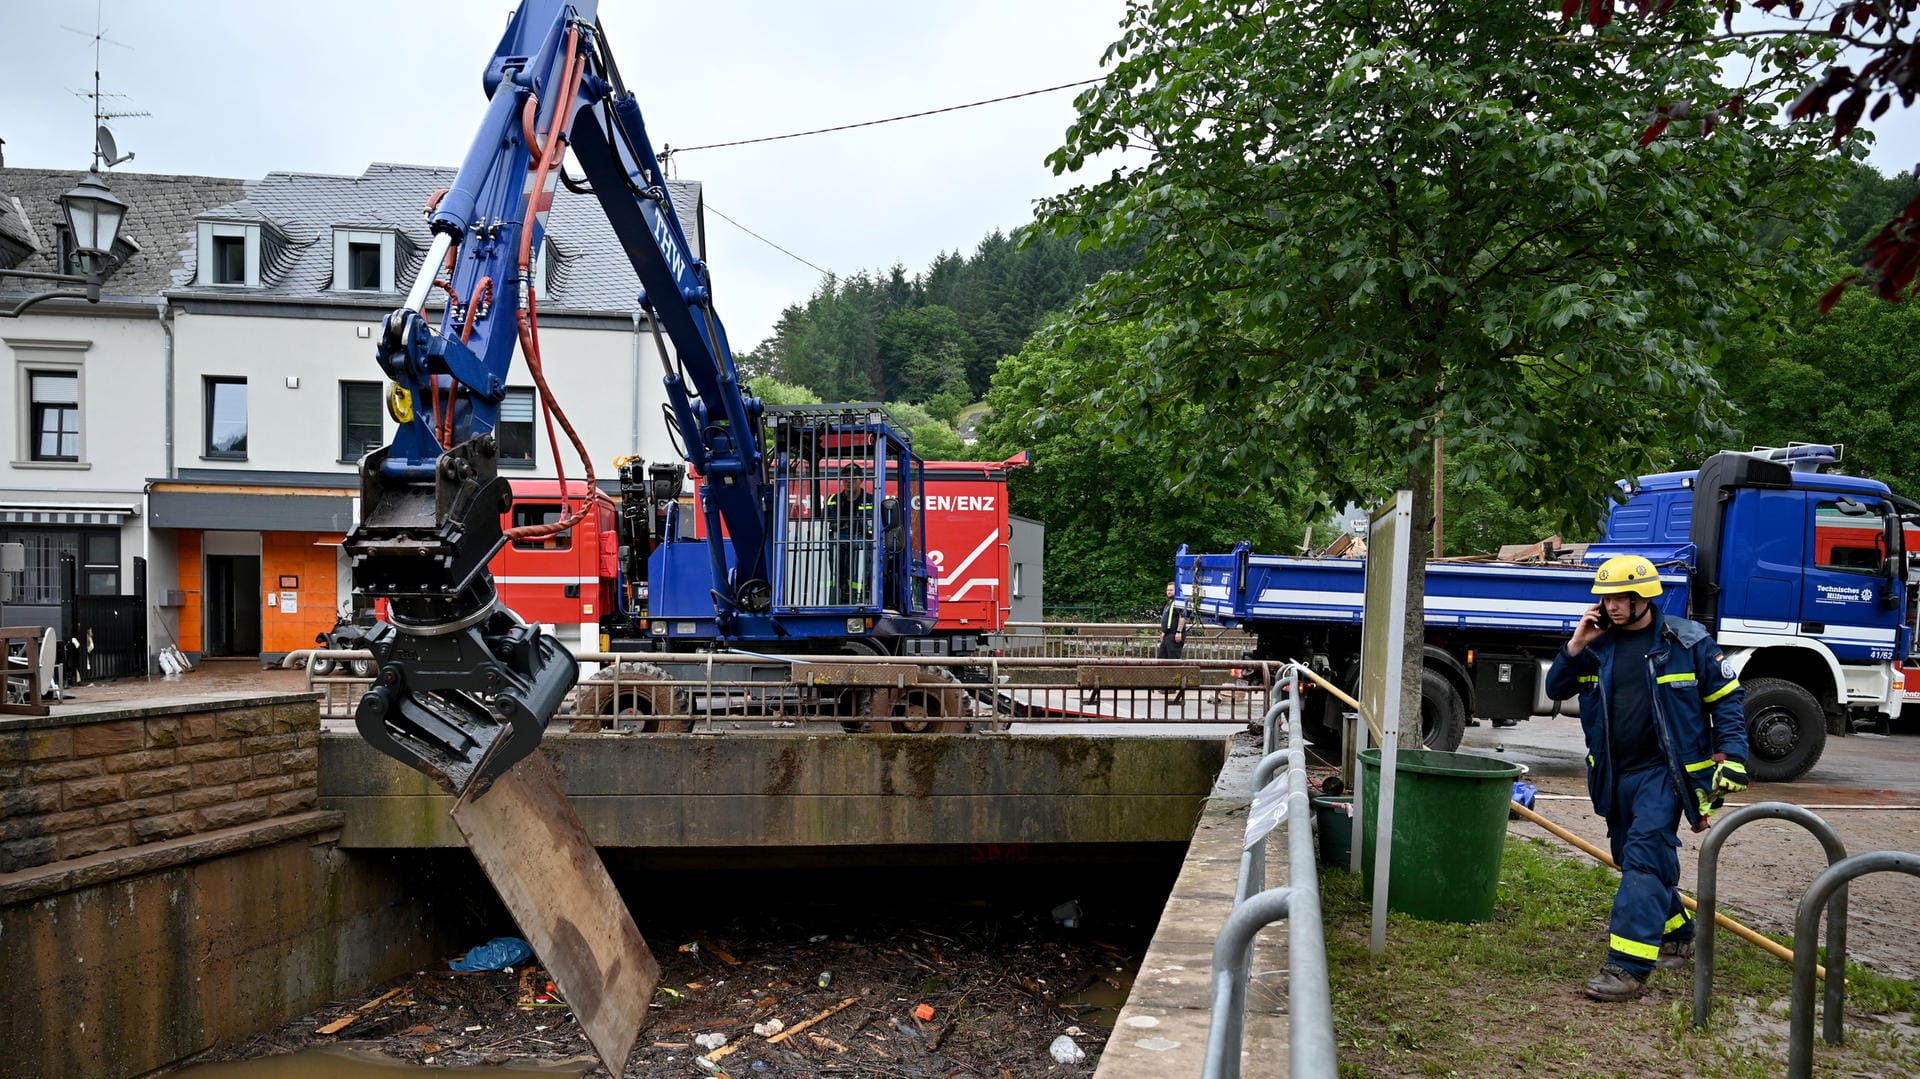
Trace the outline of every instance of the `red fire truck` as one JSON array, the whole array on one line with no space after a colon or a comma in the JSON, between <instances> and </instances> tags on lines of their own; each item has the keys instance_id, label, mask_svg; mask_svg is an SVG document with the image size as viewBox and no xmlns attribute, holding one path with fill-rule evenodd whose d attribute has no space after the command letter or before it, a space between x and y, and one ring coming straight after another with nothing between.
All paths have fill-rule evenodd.
<instances>
[{"instance_id":1,"label":"red fire truck","mask_svg":"<svg viewBox=\"0 0 1920 1079\"><path fill-rule=\"evenodd\" d=\"M1867 569L1879 566L1886 556L1887 537L1880 519L1863 515L1849 516L1839 511L1822 509L1815 522L1816 563L1823 566L1844 566ZM1905 702L1902 719L1910 722L1920 720L1920 655L1908 656L1901 666ZM1905 549L1910 552L1920 551L1920 527L1909 525L1905 529ZM1916 634L1916 651L1920 651L1920 634ZM1909 609L1909 620L1915 613Z\"/></svg>"},{"instance_id":2,"label":"red fire truck","mask_svg":"<svg viewBox=\"0 0 1920 1079\"><path fill-rule=\"evenodd\" d=\"M926 461L924 510L927 558L936 568L940 616L933 634L901 642L913 654L972 654L982 647L986 636L1002 629L1010 614L1009 518L1006 495L1007 471L1026 462L1019 457L1005 462ZM536 539L510 541L489 564L503 603L529 621L550 625L561 639L580 650L627 651L637 638L629 612L622 609L619 542L614 508L603 503L585 516L570 532ZM502 522L510 527L558 520L563 511L558 480L513 480L514 504ZM682 526L704 537L704 520L695 495L679 499ZM570 480L567 492L577 501L587 491L583 481Z\"/></svg>"}]
</instances>

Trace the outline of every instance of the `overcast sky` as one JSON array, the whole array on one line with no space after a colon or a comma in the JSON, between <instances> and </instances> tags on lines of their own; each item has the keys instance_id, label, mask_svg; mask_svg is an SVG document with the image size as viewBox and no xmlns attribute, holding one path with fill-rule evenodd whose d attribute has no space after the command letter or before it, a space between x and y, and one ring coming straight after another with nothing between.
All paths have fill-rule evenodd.
<instances>
[{"instance_id":1,"label":"overcast sky","mask_svg":"<svg viewBox=\"0 0 1920 1079\"><path fill-rule=\"evenodd\" d=\"M100 50L104 89L126 95L109 106L152 113L111 123L122 149L139 155L120 169L255 178L275 169L358 175L371 161L454 166L464 154L485 104L479 81L512 4L445 0L326 0L284 5L253 0L106 0L99 16L112 43ZM1125 0L966 0L959 2L737 0L669 5L652 0L605 0L600 10L623 76L635 92L656 148L756 138L937 108L1100 76L1100 55L1117 34ZM1068 186L1043 164L1072 119L1071 90L932 117L756 146L687 153L676 163L676 178L705 183L709 256L719 312L737 349L745 350L766 336L783 306L804 300L820 281L818 271L752 238L716 215L724 214L810 263L843 274L901 264L918 273L941 251L969 252L991 228L1011 229L1029 221L1033 200ZM74 92L91 89L94 0L0 0L0 129L9 166L83 169L91 159L91 104ZM1896 111L1888 116L1873 160L1885 171L1905 171L1920 159L1920 115Z\"/></svg>"},{"instance_id":2,"label":"overcast sky","mask_svg":"<svg viewBox=\"0 0 1920 1079\"><path fill-rule=\"evenodd\" d=\"M103 89L127 95L111 105L153 114L111 122L121 149L138 155L119 170L256 178L274 169L357 175L372 161L457 166L486 104L479 81L513 4L494 2L328 0L290 4L201 0L185 3L106 0L100 20L113 44L101 48ZM599 7L622 76L635 93L656 149L760 137L933 109L1096 77L1104 49L1117 35L1125 0L972 0L944 3L761 0L681 4L604 0ZM1043 165L1073 117L1070 90L923 119L757 146L689 153L677 160L674 177L706 184L708 249L717 305L736 349L747 350L767 334L783 306L805 300L821 274L715 216L721 212L805 260L843 275L901 264L918 273L941 251L970 251L988 231L1027 223L1034 199L1069 186ZM71 92L91 89L93 0L0 0L0 133L10 167L85 168L91 154L91 103Z\"/></svg>"}]
</instances>

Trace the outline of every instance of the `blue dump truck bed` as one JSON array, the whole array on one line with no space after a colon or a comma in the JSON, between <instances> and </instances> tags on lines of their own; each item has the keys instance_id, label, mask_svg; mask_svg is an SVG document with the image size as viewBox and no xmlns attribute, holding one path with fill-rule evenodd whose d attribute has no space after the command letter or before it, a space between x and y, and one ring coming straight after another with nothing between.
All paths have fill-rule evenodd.
<instances>
[{"instance_id":1,"label":"blue dump truck bed","mask_svg":"<svg viewBox=\"0 0 1920 1079\"><path fill-rule=\"evenodd\" d=\"M1176 560L1182 599L1198 590L1197 600L1187 600L1202 619L1224 625L1254 630L1260 622L1360 624L1364 597L1365 559L1258 556L1244 551L1217 555L1190 555L1183 549ZM1570 633L1581 614L1593 604L1591 566L1542 565L1485 561L1429 562L1426 572L1425 617L1429 630L1468 629L1557 634ZM1664 598L1670 609L1686 610L1692 547L1674 547L1670 560L1655 560L1661 567Z\"/></svg>"}]
</instances>

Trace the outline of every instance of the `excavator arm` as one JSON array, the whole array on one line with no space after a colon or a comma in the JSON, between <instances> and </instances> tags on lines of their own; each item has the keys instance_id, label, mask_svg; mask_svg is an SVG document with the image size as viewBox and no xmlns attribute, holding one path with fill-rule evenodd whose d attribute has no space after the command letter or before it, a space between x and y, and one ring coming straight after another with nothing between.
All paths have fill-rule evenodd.
<instances>
[{"instance_id":1,"label":"excavator arm","mask_svg":"<svg viewBox=\"0 0 1920 1079\"><path fill-rule=\"evenodd\" d=\"M761 408L740 386L704 264L693 257L637 105L621 81L589 1L527 0L512 17L483 78L489 106L454 182L427 206L432 239L404 304L385 318L375 358L392 383L388 404L399 429L394 441L361 461L361 518L345 540L357 595L389 601L389 616L369 638L381 671L357 710L356 724L367 741L467 798L477 798L513 764L532 752L577 675L568 649L500 604L487 565L511 534L499 525L512 494L498 472L497 424L516 350L528 366L546 412L559 412L547 389L539 348L537 268L549 211L570 150L643 285L638 298L659 343L670 412L687 459L705 482L716 610L723 624L733 613L764 610L769 601L765 464L756 438ZM436 321L425 310L437 289L446 299ZM591 460L559 414L592 479ZM578 516L533 530L567 528Z\"/></svg>"}]
</instances>

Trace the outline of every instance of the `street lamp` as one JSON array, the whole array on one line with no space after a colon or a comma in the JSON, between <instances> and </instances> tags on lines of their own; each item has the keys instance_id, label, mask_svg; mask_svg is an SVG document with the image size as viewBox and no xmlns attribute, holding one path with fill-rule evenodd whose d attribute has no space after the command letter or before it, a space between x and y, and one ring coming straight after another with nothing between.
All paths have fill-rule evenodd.
<instances>
[{"instance_id":1,"label":"street lamp","mask_svg":"<svg viewBox=\"0 0 1920 1079\"><path fill-rule=\"evenodd\" d=\"M12 276L85 285L84 291L62 290L37 294L22 301L10 310L0 313L0 317L16 317L33 304L56 298L84 299L90 303L99 303L101 284L112 248L129 205L113 195L97 171L90 171L77 186L64 194L58 200L66 220L75 255L84 269L83 274L70 274L0 269L0 276Z\"/></svg>"}]
</instances>

